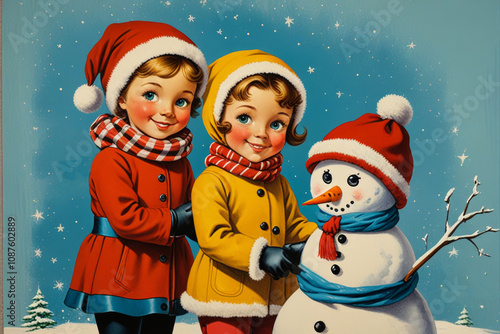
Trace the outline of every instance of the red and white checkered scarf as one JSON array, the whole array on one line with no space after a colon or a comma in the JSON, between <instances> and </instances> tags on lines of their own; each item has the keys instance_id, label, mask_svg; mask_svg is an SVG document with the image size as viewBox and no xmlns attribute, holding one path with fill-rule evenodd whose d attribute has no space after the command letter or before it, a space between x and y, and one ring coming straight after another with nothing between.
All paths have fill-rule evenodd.
<instances>
[{"instance_id":1,"label":"red and white checkered scarf","mask_svg":"<svg viewBox=\"0 0 500 334\"><path fill-rule=\"evenodd\" d=\"M234 175L241 176L254 180L268 182L272 182L280 174L283 158L281 154L278 154L271 157L258 163L254 163L241 156L229 148L218 143L215 142L210 145L209 149L211 154L205 159L206 166L213 165L217 166L229 172Z\"/></svg>"},{"instance_id":2,"label":"red and white checkered scarf","mask_svg":"<svg viewBox=\"0 0 500 334\"><path fill-rule=\"evenodd\" d=\"M141 133L132 127L119 117L108 114L103 114L97 118L91 126L90 130L90 134L96 146L101 149L112 146L117 147L123 151L133 154L141 158L157 161L175 161L187 156L192 151L192 140L193 136L189 129L185 128L176 134L163 140L155 139Z\"/></svg>"}]
</instances>

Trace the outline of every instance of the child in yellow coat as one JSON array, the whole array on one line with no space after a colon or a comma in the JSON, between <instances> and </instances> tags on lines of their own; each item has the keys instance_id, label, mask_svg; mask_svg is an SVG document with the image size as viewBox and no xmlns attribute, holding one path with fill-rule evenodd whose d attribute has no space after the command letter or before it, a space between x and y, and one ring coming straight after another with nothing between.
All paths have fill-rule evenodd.
<instances>
[{"instance_id":1,"label":"child in yellow coat","mask_svg":"<svg viewBox=\"0 0 500 334\"><path fill-rule=\"evenodd\" d=\"M297 287L295 275L288 275L295 267L297 256L292 260L290 249L300 254L300 244L283 247L287 244L304 242L317 227L315 223L309 221L300 213L296 199L285 177L280 174L283 158L280 153L286 142L292 145L302 144L307 134L298 135L296 130L305 110L306 99L304 85L290 67L279 58L258 50L232 52L216 61L210 67L208 86L204 97L203 120L208 132L215 141L210 147L210 154L206 160L207 169L195 181L192 194L193 215L200 249L189 276L187 290L181 298L182 307L198 316L203 333L271 333L276 315L285 301Z\"/></svg>"}]
</instances>

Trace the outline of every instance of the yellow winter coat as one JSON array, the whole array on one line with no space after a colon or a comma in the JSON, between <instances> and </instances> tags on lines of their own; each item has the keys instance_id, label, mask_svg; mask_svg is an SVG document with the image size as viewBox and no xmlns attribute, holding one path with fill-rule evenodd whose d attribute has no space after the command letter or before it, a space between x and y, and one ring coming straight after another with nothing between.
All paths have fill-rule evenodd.
<instances>
[{"instance_id":1,"label":"yellow winter coat","mask_svg":"<svg viewBox=\"0 0 500 334\"><path fill-rule=\"evenodd\" d=\"M258 262L262 249L267 245L280 247L286 244L304 241L317 227L316 223L310 222L299 212L296 199L286 179L281 174L274 182L264 183L233 175L215 166L209 166L198 178L195 182L192 194L193 213L200 250L195 260L188 280L187 291L182 297L182 307L199 316L239 317L248 316L264 316L277 314L284 302L297 288L296 278L292 273L285 279L274 280L259 268Z\"/></svg>"},{"instance_id":2,"label":"yellow winter coat","mask_svg":"<svg viewBox=\"0 0 500 334\"><path fill-rule=\"evenodd\" d=\"M299 211L296 199L286 179L281 175L271 182L267 183L233 175L218 167L211 165L196 179L192 193L192 201L194 221L200 249L192 267L188 280L187 290L181 297L182 307L199 316L230 317L242 317L276 315L287 298L298 288L295 276L291 274L285 279L275 280L259 268L259 259L264 246L283 246L287 243L304 242L317 228L316 224L308 221ZM223 112L223 103L232 87L245 77L258 73L275 73L287 79L301 95L303 101L294 111L295 127L304 114L306 97L304 86L298 77L289 66L280 59L259 50L245 50L232 53L220 58L209 66L210 74L203 101L203 122L210 136L219 143L228 147L224 134L220 132L217 124Z\"/></svg>"}]
</instances>

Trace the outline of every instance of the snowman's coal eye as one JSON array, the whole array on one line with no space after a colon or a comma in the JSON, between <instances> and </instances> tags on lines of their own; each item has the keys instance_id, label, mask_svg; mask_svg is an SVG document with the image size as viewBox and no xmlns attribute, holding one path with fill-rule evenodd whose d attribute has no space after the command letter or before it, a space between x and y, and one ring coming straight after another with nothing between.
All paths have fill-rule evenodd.
<instances>
[{"instance_id":1,"label":"snowman's coal eye","mask_svg":"<svg viewBox=\"0 0 500 334\"><path fill-rule=\"evenodd\" d=\"M349 176L347 180L348 185L354 187L358 185L359 183L360 177L357 175L353 174Z\"/></svg>"},{"instance_id":2,"label":"snowman's coal eye","mask_svg":"<svg viewBox=\"0 0 500 334\"><path fill-rule=\"evenodd\" d=\"M323 178L323 180L326 184L330 184L332 181L332 176L329 170L325 170L323 173L322 180Z\"/></svg>"}]
</instances>

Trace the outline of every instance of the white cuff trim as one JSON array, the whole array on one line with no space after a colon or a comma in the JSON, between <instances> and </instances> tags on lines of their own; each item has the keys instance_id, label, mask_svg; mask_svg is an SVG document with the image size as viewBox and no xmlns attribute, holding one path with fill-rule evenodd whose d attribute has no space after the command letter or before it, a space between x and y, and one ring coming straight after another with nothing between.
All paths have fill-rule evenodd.
<instances>
[{"instance_id":1,"label":"white cuff trim","mask_svg":"<svg viewBox=\"0 0 500 334\"><path fill-rule=\"evenodd\" d=\"M259 262L263 249L268 245L268 240L263 237L259 237L255 242L253 246L250 254L249 275L253 280L258 281L262 280L265 276L266 272L260 269Z\"/></svg>"},{"instance_id":2,"label":"white cuff trim","mask_svg":"<svg viewBox=\"0 0 500 334\"><path fill-rule=\"evenodd\" d=\"M255 303L249 304L242 303L240 304L215 301L203 302L195 299L186 292L181 295L181 303L183 308L192 313L198 316L221 317L225 318L236 317L265 317L269 314L274 315L274 314L270 312L275 312L279 306L271 305L268 313L268 309L267 305Z\"/></svg>"},{"instance_id":3,"label":"white cuff trim","mask_svg":"<svg viewBox=\"0 0 500 334\"><path fill-rule=\"evenodd\" d=\"M269 315L277 315L281 309L283 307L280 305L270 305L269 310Z\"/></svg>"}]
</instances>

